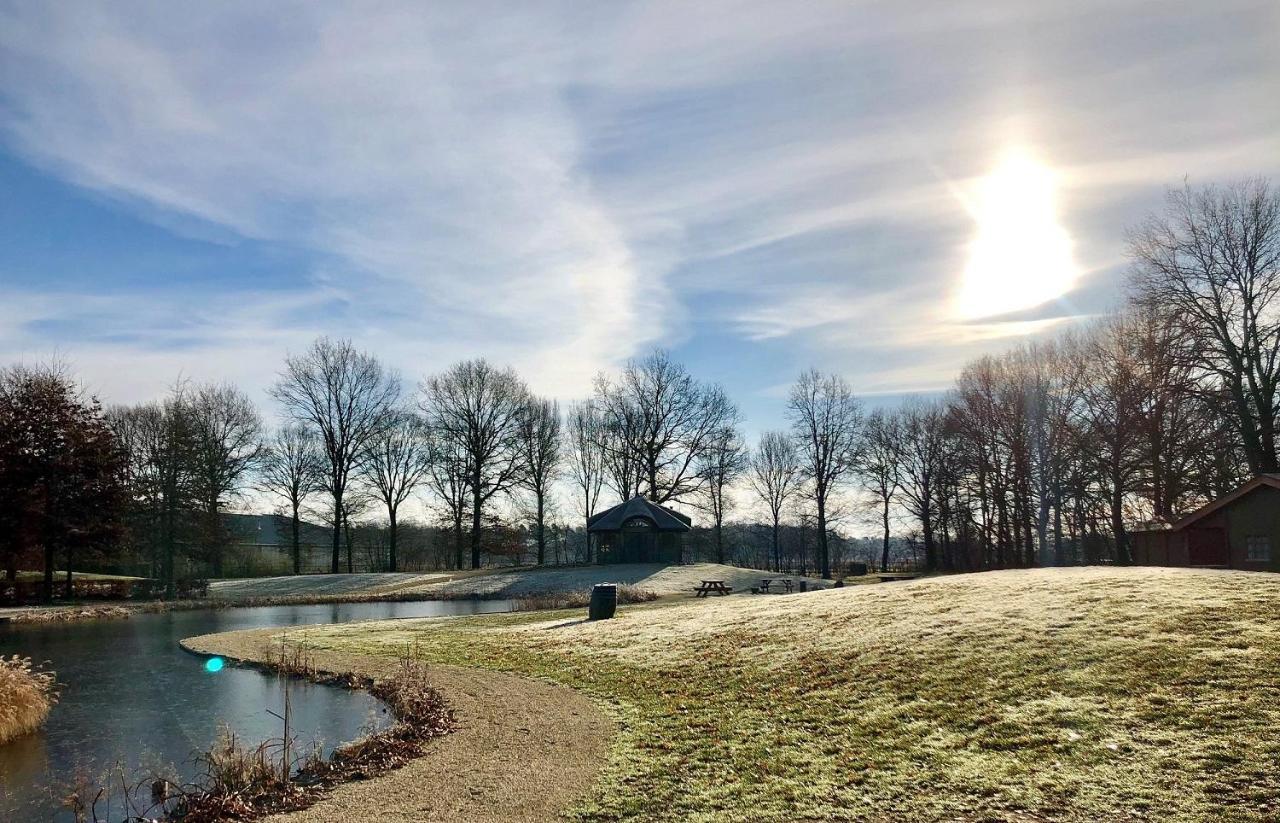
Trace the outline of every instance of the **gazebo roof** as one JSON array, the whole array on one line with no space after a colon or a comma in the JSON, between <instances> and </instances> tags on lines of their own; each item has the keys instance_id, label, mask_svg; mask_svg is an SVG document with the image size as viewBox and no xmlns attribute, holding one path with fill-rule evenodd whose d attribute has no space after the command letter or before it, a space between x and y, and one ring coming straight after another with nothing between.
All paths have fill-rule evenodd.
<instances>
[{"instance_id":1,"label":"gazebo roof","mask_svg":"<svg viewBox=\"0 0 1280 823\"><path fill-rule=\"evenodd\" d=\"M691 529L691 519L684 515L654 503L642 497L638 496L592 517L588 523L588 532L613 531L620 530L625 522L636 517L644 518L652 522L658 531L684 532Z\"/></svg>"}]
</instances>

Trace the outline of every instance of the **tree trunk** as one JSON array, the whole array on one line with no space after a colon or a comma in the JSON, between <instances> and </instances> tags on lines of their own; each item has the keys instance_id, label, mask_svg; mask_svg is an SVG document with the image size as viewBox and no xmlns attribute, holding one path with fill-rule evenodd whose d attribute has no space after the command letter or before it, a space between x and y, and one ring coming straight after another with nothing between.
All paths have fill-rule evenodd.
<instances>
[{"instance_id":1,"label":"tree trunk","mask_svg":"<svg viewBox=\"0 0 1280 823\"><path fill-rule=\"evenodd\" d=\"M346 569L348 574L353 574L353 544L351 532L351 528L348 517L344 514L342 518L342 529L345 536L346 550Z\"/></svg>"},{"instance_id":2,"label":"tree trunk","mask_svg":"<svg viewBox=\"0 0 1280 823\"><path fill-rule=\"evenodd\" d=\"M817 496L818 524L817 522L821 575L822 579L831 579L826 523L825 500L825 494L821 493Z\"/></svg>"},{"instance_id":3,"label":"tree trunk","mask_svg":"<svg viewBox=\"0 0 1280 823\"><path fill-rule=\"evenodd\" d=\"M72 568L73 564L73 550L70 544L66 548L66 565L65 588L65 599L69 601L72 599L74 593L73 576Z\"/></svg>"},{"instance_id":4,"label":"tree trunk","mask_svg":"<svg viewBox=\"0 0 1280 823\"><path fill-rule=\"evenodd\" d=\"M545 550L546 546L544 517L545 511L545 503L543 494L539 493L537 496L537 514L536 529L537 551L537 565L541 566L545 564Z\"/></svg>"},{"instance_id":5,"label":"tree trunk","mask_svg":"<svg viewBox=\"0 0 1280 823\"><path fill-rule=\"evenodd\" d=\"M927 571L935 571L937 568L937 554L933 531L932 518L926 514L922 519L922 528L925 547L925 566Z\"/></svg>"},{"instance_id":6,"label":"tree trunk","mask_svg":"<svg viewBox=\"0 0 1280 823\"><path fill-rule=\"evenodd\" d=\"M176 533L175 514L172 509L172 504L167 503L165 512L163 514L163 529L162 533L163 549L163 568L162 572L166 591L166 599L172 599L175 595L175 543Z\"/></svg>"},{"instance_id":7,"label":"tree trunk","mask_svg":"<svg viewBox=\"0 0 1280 823\"><path fill-rule=\"evenodd\" d=\"M299 506L298 501L294 500L292 504L291 529L291 542L293 561L293 575L301 575L300 538L300 529Z\"/></svg>"},{"instance_id":8,"label":"tree trunk","mask_svg":"<svg viewBox=\"0 0 1280 823\"><path fill-rule=\"evenodd\" d=\"M887 497L883 499L882 517L883 529L881 565L880 572L887 572L890 558L890 521L889 514L890 502Z\"/></svg>"},{"instance_id":9,"label":"tree trunk","mask_svg":"<svg viewBox=\"0 0 1280 823\"><path fill-rule=\"evenodd\" d=\"M721 516L717 515L714 524L714 531L716 550L717 563L724 564L724 556L722 534L722 520Z\"/></svg>"},{"instance_id":10,"label":"tree trunk","mask_svg":"<svg viewBox=\"0 0 1280 823\"><path fill-rule=\"evenodd\" d=\"M222 542L218 533L219 529L217 504L213 501L206 512L209 546L212 576L220 579L223 575Z\"/></svg>"},{"instance_id":11,"label":"tree trunk","mask_svg":"<svg viewBox=\"0 0 1280 823\"><path fill-rule=\"evenodd\" d=\"M472 528L470 540L471 544L471 569L477 569L481 567L481 528L482 504L479 495L473 487Z\"/></svg>"},{"instance_id":12,"label":"tree trunk","mask_svg":"<svg viewBox=\"0 0 1280 823\"><path fill-rule=\"evenodd\" d=\"M454 537L455 559L455 569L461 570L463 568L464 556L464 547L462 521L462 511L461 504L454 509Z\"/></svg>"},{"instance_id":13,"label":"tree trunk","mask_svg":"<svg viewBox=\"0 0 1280 823\"><path fill-rule=\"evenodd\" d=\"M342 525L343 521L342 514L342 492L335 492L333 496L334 514L334 526L332 542L331 573L337 574L340 569Z\"/></svg>"},{"instance_id":14,"label":"tree trunk","mask_svg":"<svg viewBox=\"0 0 1280 823\"><path fill-rule=\"evenodd\" d=\"M772 534L772 548L774 563L774 572L781 574L782 572L780 549L780 538L779 515L776 511L773 513Z\"/></svg>"},{"instance_id":15,"label":"tree trunk","mask_svg":"<svg viewBox=\"0 0 1280 823\"><path fill-rule=\"evenodd\" d=\"M395 507L389 507L388 511L389 517L388 549L389 551L389 571L394 573L398 571L397 545L397 512Z\"/></svg>"}]
</instances>

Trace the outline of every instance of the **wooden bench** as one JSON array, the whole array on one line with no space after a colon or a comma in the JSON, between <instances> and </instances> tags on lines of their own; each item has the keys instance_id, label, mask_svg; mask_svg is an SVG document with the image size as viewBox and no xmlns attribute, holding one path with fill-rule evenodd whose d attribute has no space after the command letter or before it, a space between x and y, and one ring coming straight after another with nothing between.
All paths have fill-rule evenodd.
<instances>
[{"instance_id":1,"label":"wooden bench","mask_svg":"<svg viewBox=\"0 0 1280 823\"><path fill-rule=\"evenodd\" d=\"M722 596L732 593L732 588L726 586L723 580L703 580L698 587L695 588L695 597L705 597L713 593Z\"/></svg>"},{"instance_id":2,"label":"wooden bench","mask_svg":"<svg viewBox=\"0 0 1280 823\"><path fill-rule=\"evenodd\" d=\"M759 587L759 591L766 594L770 593L771 587L774 582L779 582L785 589L787 593L792 593L794 587L791 579L783 579L776 581L771 578L761 579L761 584Z\"/></svg>"}]
</instances>

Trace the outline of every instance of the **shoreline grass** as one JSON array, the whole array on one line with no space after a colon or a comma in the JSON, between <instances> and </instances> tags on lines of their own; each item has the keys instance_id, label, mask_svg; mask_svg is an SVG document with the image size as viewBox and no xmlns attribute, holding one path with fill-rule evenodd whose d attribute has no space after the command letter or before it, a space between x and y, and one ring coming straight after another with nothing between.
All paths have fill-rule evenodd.
<instances>
[{"instance_id":1,"label":"shoreline grass","mask_svg":"<svg viewBox=\"0 0 1280 823\"><path fill-rule=\"evenodd\" d=\"M57 700L55 675L51 672L43 671L34 666L31 660L15 655L9 658L0 656L0 745L35 731L42 725Z\"/></svg>"},{"instance_id":2,"label":"shoreline grass","mask_svg":"<svg viewBox=\"0 0 1280 823\"><path fill-rule=\"evenodd\" d=\"M423 660L532 675L579 689L618 721L618 737L597 789L572 814L578 820L1057 820L1264 821L1280 815L1280 577L1245 573L1098 568L987 573L773 598L725 598L718 601L629 607L615 620L587 624L578 613L524 614L308 628L308 643L345 652L390 654L416 640Z\"/></svg>"}]
</instances>

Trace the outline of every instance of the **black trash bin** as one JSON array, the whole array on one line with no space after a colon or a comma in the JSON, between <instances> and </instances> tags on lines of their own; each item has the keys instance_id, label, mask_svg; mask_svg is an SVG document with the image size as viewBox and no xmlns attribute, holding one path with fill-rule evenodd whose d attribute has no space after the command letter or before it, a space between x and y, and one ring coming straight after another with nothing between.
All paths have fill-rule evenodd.
<instances>
[{"instance_id":1,"label":"black trash bin","mask_svg":"<svg viewBox=\"0 0 1280 823\"><path fill-rule=\"evenodd\" d=\"M596 584L592 589L589 607L589 620L599 620L612 618L616 612L617 600L617 586L613 584Z\"/></svg>"}]
</instances>

